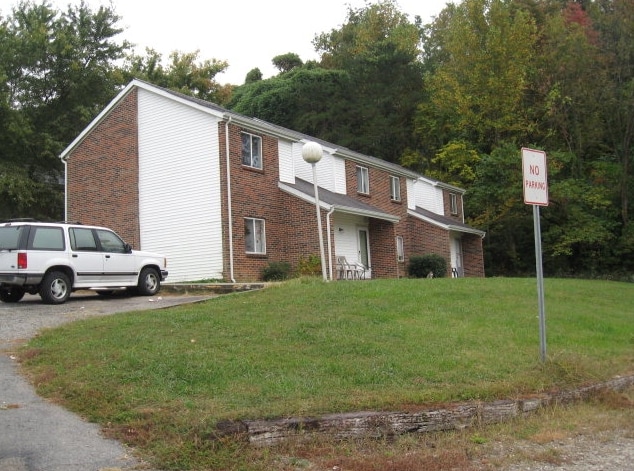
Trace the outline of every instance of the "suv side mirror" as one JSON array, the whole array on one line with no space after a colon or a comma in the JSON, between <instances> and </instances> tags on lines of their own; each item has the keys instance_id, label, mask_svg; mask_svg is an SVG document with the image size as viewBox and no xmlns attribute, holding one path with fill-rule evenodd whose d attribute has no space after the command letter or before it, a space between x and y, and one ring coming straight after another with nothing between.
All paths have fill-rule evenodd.
<instances>
[{"instance_id":1,"label":"suv side mirror","mask_svg":"<svg viewBox=\"0 0 634 471\"><path fill-rule=\"evenodd\" d=\"M124 248L124 252L130 254L128 253L132 253L132 248L130 244L129 243L125 243Z\"/></svg>"}]
</instances>

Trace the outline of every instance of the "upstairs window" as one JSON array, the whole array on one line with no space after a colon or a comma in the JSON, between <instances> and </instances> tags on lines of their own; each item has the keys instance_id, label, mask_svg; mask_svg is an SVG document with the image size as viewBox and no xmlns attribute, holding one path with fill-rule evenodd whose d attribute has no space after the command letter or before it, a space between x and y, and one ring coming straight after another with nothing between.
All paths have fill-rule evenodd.
<instances>
[{"instance_id":1,"label":"upstairs window","mask_svg":"<svg viewBox=\"0 0 634 471\"><path fill-rule=\"evenodd\" d=\"M369 175L368 168L359 166L356 167L357 179L357 189L358 193L369 194Z\"/></svg>"},{"instance_id":2,"label":"upstairs window","mask_svg":"<svg viewBox=\"0 0 634 471\"><path fill-rule=\"evenodd\" d=\"M241 133L241 146L242 164L249 167L260 169L262 169L262 148L261 137L246 133Z\"/></svg>"},{"instance_id":3,"label":"upstairs window","mask_svg":"<svg viewBox=\"0 0 634 471\"><path fill-rule=\"evenodd\" d=\"M245 227L244 231L245 237L245 247L246 253L261 254L266 254L265 223L264 219L249 218L245 218Z\"/></svg>"},{"instance_id":4,"label":"upstairs window","mask_svg":"<svg viewBox=\"0 0 634 471\"><path fill-rule=\"evenodd\" d=\"M458 213L458 204L457 195L454 193L450 193L450 211L452 215L457 215Z\"/></svg>"},{"instance_id":5,"label":"upstairs window","mask_svg":"<svg viewBox=\"0 0 634 471\"><path fill-rule=\"evenodd\" d=\"M400 177L390 176L390 197L392 201L401 201L400 186Z\"/></svg>"}]
</instances>

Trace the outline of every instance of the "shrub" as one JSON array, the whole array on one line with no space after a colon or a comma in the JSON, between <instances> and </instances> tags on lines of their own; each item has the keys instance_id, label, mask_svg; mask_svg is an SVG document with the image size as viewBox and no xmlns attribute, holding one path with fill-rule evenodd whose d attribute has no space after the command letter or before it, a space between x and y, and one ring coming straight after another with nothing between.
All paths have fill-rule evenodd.
<instances>
[{"instance_id":1,"label":"shrub","mask_svg":"<svg viewBox=\"0 0 634 471\"><path fill-rule=\"evenodd\" d=\"M262 275L263 281L279 281L288 279L290 274L291 268L289 263L285 262L271 262L263 269Z\"/></svg>"},{"instance_id":2,"label":"shrub","mask_svg":"<svg viewBox=\"0 0 634 471\"><path fill-rule=\"evenodd\" d=\"M447 261L441 256L433 253L420 256L412 256L409 261L408 270L409 276L419 278L427 277L430 272L433 273L433 277L445 277L447 270Z\"/></svg>"},{"instance_id":3,"label":"shrub","mask_svg":"<svg viewBox=\"0 0 634 471\"><path fill-rule=\"evenodd\" d=\"M319 256L311 254L306 258L302 257L299 261L298 271L300 275L305 276L316 276L321 274L321 261Z\"/></svg>"}]
</instances>

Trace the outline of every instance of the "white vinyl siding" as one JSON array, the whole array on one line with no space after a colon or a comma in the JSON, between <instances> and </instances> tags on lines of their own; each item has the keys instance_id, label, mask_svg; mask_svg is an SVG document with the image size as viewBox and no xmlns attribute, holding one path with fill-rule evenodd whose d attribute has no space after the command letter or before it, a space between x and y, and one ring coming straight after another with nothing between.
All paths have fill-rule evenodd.
<instances>
[{"instance_id":1,"label":"white vinyl siding","mask_svg":"<svg viewBox=\"0 0 634 471\"><path fill-rule=\"evenodd\" d=\"M222 249L220 176L218 130L218 118L139 88L139 222L141 229L141 249L158 252L167 256L169 275L167 281L172 282L222 278Z\"/></svg>"},{"instance_id":2,"label":"white vinyl siding","mask_svg":"<svg viewBox=\"0 0 634 471\"><path fill-rule=\"evenodd\" d=\"M294 165L292 151L292 143L287 141L278 140L279 168L280 181L284 183L294 184L295 182Z\"/></svg>"},{"instance_id":3,"label":"white vinyl siding","mask_svg":"<svg viewBox=\"0 0 634 471\"><path fill-rule=\"evenodd\" d=\"M420 179L414 183L415 205L422 208L440 215L444 215L443 193L441 189L432 185L432 184Z\"/></svg>"},{"instance_id":4,"label":"white vinyl siding","mask_svg":"<svg viewBox=\"0 0 634 471\"><path fill-rule=\"evenodd\" d=\"M359 227L368 227L368 222L367 218L350 214L335 212L333 218L333 228L335 243L335 248L336 256L345 256L349 263L359 263L358 236L357 231Z\"/></svg>"},{"instance_id":5,"label":"white vinyl siding","mask_svg":"<svg viewBox=\"0 0 634 471\"><path fill-rule=\"evenodd\" d=\"M324 188L332 192L345 193L345 162L325 151L324 151L321 160L316 165L318 184L320 188ZM301 154L303 143L297 141L293 146L292 152L293 156L293 166L296 177L312 183L313 181L312 165L305 162Z\"/></svg>"}]
</instances>

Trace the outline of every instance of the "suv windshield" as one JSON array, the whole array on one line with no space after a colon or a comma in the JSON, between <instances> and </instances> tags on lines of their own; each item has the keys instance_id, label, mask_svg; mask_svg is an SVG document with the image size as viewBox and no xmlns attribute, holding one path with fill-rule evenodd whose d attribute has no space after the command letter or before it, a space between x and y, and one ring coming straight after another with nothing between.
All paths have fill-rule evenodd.
<instances>
[{"instance_id":1,"label":"suv windshield","mask_svg":"<svg viewBox=\"0 0 634 471\"><path fill-rule=\"evenodd\" d=\"M19 243L20 237L22 233L26 226L4 226L0 228L0 250L17 250L19 247Z\"/></svg>"}]
</instances>

